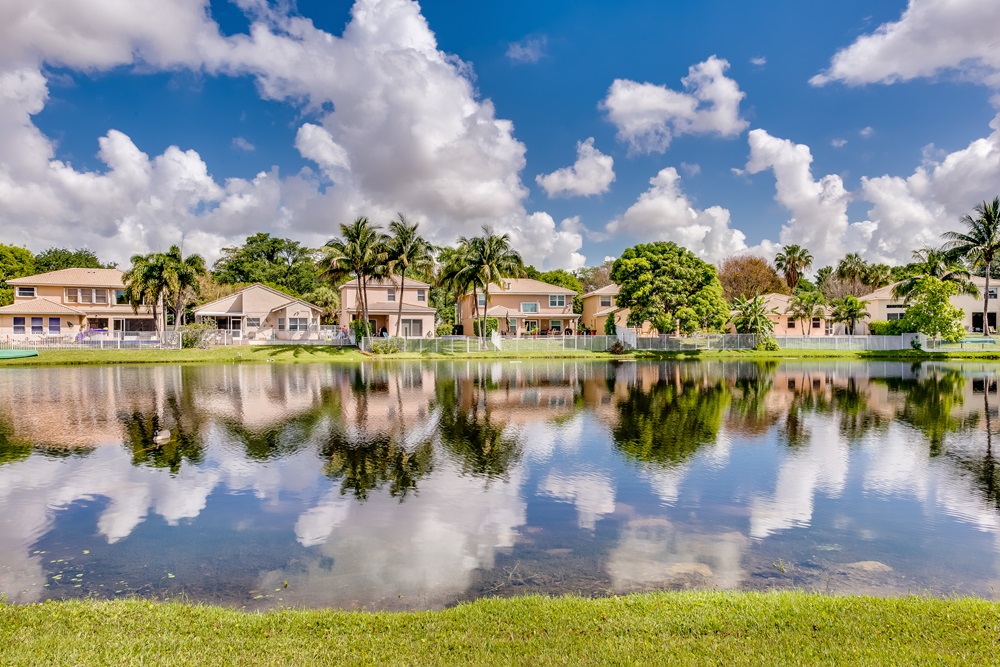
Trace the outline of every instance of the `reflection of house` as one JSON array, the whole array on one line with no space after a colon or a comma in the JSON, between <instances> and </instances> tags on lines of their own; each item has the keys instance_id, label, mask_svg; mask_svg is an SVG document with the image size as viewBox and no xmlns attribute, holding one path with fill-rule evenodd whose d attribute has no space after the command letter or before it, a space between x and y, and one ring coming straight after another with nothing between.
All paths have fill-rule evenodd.
<instances>
[{"instance_id":1,"label":"reflection of house","mask_svg":"<svg viewBox=\"0 0 1000 667\"><path fill-rule=\"evenodd\" d=\"M364 292L367 296L369 321L375 334L383 330L395 336L397 320L400 320L399 334L403 337L413 337L434 336L436 309L429 306L429 292L430 286L426 283L406 277L401 290L396 276L389 279L368 279ZM341 313L340 320L342 324L355 320L361 320L363 316L356 278L341 286Z\"/></svg>"},{"instance_id":2,"label":"reflection of house","mask_svg":"<svg viewBox=\"0 0 1000 667\"><path fill-rule=\"evenodd\" d=\"M319 339L319 325L322 309L315 305L258 283L233 294L200 306L194 310L196 322L215 321L219 329L231 331L235 338L297 340Z\"/></svg>"},{"instance_id":3,"label":"reflection of house","mask_svg":"<svg viewBox=\"0 0 1000 667\"><path fill-rule=\"evenodd\" d=\"M499 332L503 334L520 335L529 333L560 334L569 329L576 330L580 315L573 313L573 299L577 294L574 290L526 278L520 279L511 278L502 280L500 285L490 284L489 305L481 290L477 290L475 298L471 291L461 297L458 302L456 319L460 322L466 335L474 335L473 323L477 312L474 298L478 300L478 311L480 318L485 308L487 318L497 318Z\"/></svg>"},{"instance_id":4,"label":"reflection of house","mask_svg":"<svg viewBox=\"0 0 1000 667\"><path fill-rule=\"evenodd\" d=\"M617 284L612 283L586 294L582 297L583 308L582 317L582 325L599 335L604 334L607 317L613 317L616 325L626 327L630 309L618 307L617 302L619 288ZM652 324L646 320L639 329L639 333L646 334L652 332Z\"/></svg>"},{"instance_id":5,"label":"reflection of house","mask_svg":"<svg viewBox=\"0 0 1000 667\"><path fill-rule=\"evenodd\" d=\"M14 289L14 303L0 308L0 331L17 336L65 336L87 330L107 330L123 336L130 332L155 331L154 322L147 309L143 307L137 315L124 297L123 272L117 269L94 269L72 268L8 280L8 284Z\"/></svg>"},{"instance_id":6,"label":"reflection of house","mask_svg":"<svg viewBox=\"0 0 1000 667\"><path fill-rule=\"evenodd\" d=\"M893 283L860 298L868 304L869 321L889 321L901 319L905 314L907 306L902 299L893 298L892 291L897 283ZM983 332L983 300L982 293L985 288L985 278L975 276L971 279L981 293L978 297L962 294L953 295L949 300L952 306L962 309L965 314L963 325L967 331ZM1000 280L991 280L987 318L989 326L994 333L997 329L997 313L999 309L997 297Z\"/></svg>"}]
</instances>

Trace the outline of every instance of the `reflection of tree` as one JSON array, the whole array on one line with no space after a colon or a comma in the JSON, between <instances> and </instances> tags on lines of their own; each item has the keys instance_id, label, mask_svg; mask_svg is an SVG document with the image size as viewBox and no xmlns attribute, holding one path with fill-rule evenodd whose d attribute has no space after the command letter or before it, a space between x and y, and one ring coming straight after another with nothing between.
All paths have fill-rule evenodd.
<instances>
[{"instance_id":1,"label":"reflection of tree","mask_svg":"<svg viewBox=\"0 0 1000 667\"><path fill-rule=\"evenodd\" d=\"M874 411L871 407L868 393L859 387L857 380L854 376L849 376L845 386L834 386L832 392L832 401L834 408L840 415L840 433L852 443L860 440L873 430L884 429L887 425L883 417Z\"/></svg>"},{"instance_id":2,"label":"reflection of tree","mask_svg":"<svg viewBox=\"0 0 1000 667\"><path fill-rule=\"evenodd\" d=\"M807 444L811 438L811 431L807 428L804 416L811 413L827 413L831 411L831 405L824 391L813 387L807 383L802 389L794 392L793 398L786 413L785 422L780 431L780 435L787 446L794 448Z\"/></svg>"},{"instance_id":3,"label":"reflection of tree","mask_svg":"<svg viewBox=\"0 0 1000 667\"><path fill-rule=\"evenodd\" d=\"M154 436L157 430L168 428L167 424L156 414L149 414L137 410L119 416L125 432L126 440L125 444L132 452L132 465L145 465L158 468L168 468L171 473L177 473L185 459L190 463L197 464L202 463L203 449L197 430L191 431L175 420L170 427L171 435L167 442L160 444L154 443Z\"/></svg>"},{"instance_id":4,"label":"reflection of tree","mask_svg":"<svg viewBox=\"0 0 1000 667\"><path fill-rule=\"evenodd\" d=\"M403 501L408 493L416 492L418 480L432 471L433 448L430 442L425 442L410 450L404 447L398 438L390 434L380 434L353 441L342 428L334 428L322 450L322 455L328 461L324 466L324 473L334 479L341 479L341 493L346 494L349 490L359 500L366 500L370 491L377 490L388 482L390 495Z\"/></svg>"},{"instance_id":5,"label":"reflection of tree","mask_svg":"<svg viewBox=\"0 0 1000 667\"><path fill-rule=\"evenodd\" d=\"M947 452L946 456L955 461L959 467L971 475L973 482L986 502L991 504L1000 509L1000 472L992 447L992 426L993 422L989 397L989 382L987 382L983 398L983 414L985 421L986 450L981 458L975 458L960 450Z\"/></svg>"},{"instance_id":6,"label":"reflection of tree","mask_svg":"<svg viewBox=\"0 0 1000 667\"><path fill-rule=\"evenodd\" d=\"M504 434L504 424L497 424L492 421L485 379L476 378L472 385L471 406L466 410L458 399L458 386L454 380L438 378L435 388L435 404L440 410L439 431L442 444L462 464L463 472L491 479L504 477L513 465L519 461L522 453L522 445L517 439Z\"/></svg>"},{"instance_id":7,"label":"reflection of tree","mask_svg":"<svg viewBox=\"0 0 1000 667\"><path fill-rule=\"evenodd\" d=\"M19 440L15 437L13 426L7 421L0 416L0 465L17 462L25 459L30 456L32 449L30 443Z\"/></svg>"},{"instance_id":8,"label":"reflection of tree","mask_svg":"<svg viewBox=\"0 0 1000 667\"><path fill-rule=\"evenodd\" d=\"M778 362L765 361L756 363L745 367L741 364L734 382L734 390L730 414L735 416L726 427L750 433L764 433L777 421L777 413L767 411L767 397L774 387L774 378Z\"/></svg>"},{"instance_id":9,"label":"reflection of tree","mask_svg":"<svg viewBox=\"0 0 1000 667\"><path fill-rule=\"evenodd\" d=\"M941 455L946 434L967 430L976 426L979 421L979 415L973 414L964 417L954 416L955 409L964 404L964 392L967 380L960 372L953 370L938 371L934 369L929 375L919 380L895 378L890 378L883 380L890 390L904 394L905 398L904 408L897 413L899 418L922 432L929 442L931 456Z\"/></svg>"},{"instance_id":10,"label":"reflection of tree","mask_svg":"<svg viewBox=\"0 0 1000 667\"><path fill-rule=\"evenodd\" d=\"M678 377L670 382L662 380L651 386L648 391L636 386L630 386L627 395L617 403L618 421L612 433L616 446L627 455L640 461L672 466L679 464L693 455L701 446L714 442L730 399L730 393L721 379L709 384Z\"/></svg>"}]
</instances>

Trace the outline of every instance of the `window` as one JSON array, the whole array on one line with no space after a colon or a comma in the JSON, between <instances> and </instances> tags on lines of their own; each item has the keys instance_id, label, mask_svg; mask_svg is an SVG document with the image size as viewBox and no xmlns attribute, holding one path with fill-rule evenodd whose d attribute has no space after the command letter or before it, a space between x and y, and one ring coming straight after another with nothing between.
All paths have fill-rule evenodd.
<instances>
[{"instance_id":1,"label":"window","mask_svg":"<svg viewBox=\"0 0 1000 667\"><path fill-rule=\"evenodd\" d=\"M246 328L260 328L260 317L246 317Z\"/></svg>"},{"instance_id":2,"label":"window","mask_svg":"<svg viewBox=\"0 0 1000 667\"><path fill-rule=\"evenodd\" d=\"M525 328L527 332L537 332L538 328L538 320L525 320Z\"/></svg>"},{"instance_id":3,"label":"window","mask_svg":"<svg viewBox=\"0 0 1000 667\"><path fill-rule=\"evenodd\" d=\"M789 317L787 321L787 328L790 329L794 329L796 325L796 321L794 317Z\"/></svg>"},{"instance_id":4,"label":"window","mask_svg":"<svg viewBox=\"0 0 1000 667\"><path fill-rule=\"evenodd\" d=\"M128 305L128 301L125 295L125 290L115 290L114 295L115 293L115 303L118 305Z\"/></svg>"},{"instance_id":5,"label":"window","mask_svg":"<svg viewBox=\"0 0 1000 667\"><path fill-rule=\"evenodd\" d=\"M51 334L59 334L61 331L61 322L60 318L56 317L50 317L48 320L48 332Z\"/></svg>"},{"instance_id":6,"label":"window","mask_svg":"<svg viewBox=\"0 0 1000 667\"><path fill-rule=\"evenodd\" d=\"M41 334L44 332L43 317L31 317L31 334Z\"/></svg>"},{"instance_id":7,"label":"window","mask_svg":"<svg viewBox=\"0 0 1000 667\"><path fill-rule=\"evenodd\" d=\"M896 313L887 313L886 321L896 321L901 320L905 317L905 313L894 312Z\"/></svg>"},{"instance_id":8,"label":"window","mask_svg":"<svg viewBox=\"0 0 1000 667\"><path fill-rule=\"evenodd\" d=\"M308 318L293 318L288 318L288 331L308 331Z\"/></svg>"},{"instance_id":9,"label":"window","mask_svg":"<svg viewBox=\"0 0 1000 667\"><path fill-rule=\"evenodd\" d=\"M517 322L516 318L508 318L507 327L508 325L508 332L513 333L517 333Z\"/></svg>"},{"instance_id":10,"label":"window","mask_svg":"<svg viewBox=\"0 0 1000 667\"><path fill-rule=\"evenodd\" d=\"M605 308L613 306L612 300L612 296L600 296L600 307Z\"/></svg>"},{"instance_id":11,"label":"window","mask_svg":"<svg viewBox=\"0 0 1000 667\"><path fill-rule=\"evenodd\" d=\"M94 292L94 302L98 304L108 304L108 293L106 289L95 289Z\"/></svg>"},{"instance_id":12,"label":"window","mask_svg":"<svg viewBox=\"0 0 1000 667\"><path fill-rule=\"evenodd\" d=\"M25 334L25 317L13 317L13 334Z\"/></svg>"},{"instance_id":13,"label":"window","mask_svg":"<svg viewBox=\"0 0 1000 667\"><path fill-rule=\"evenodd\" d=\"M550 320L550 331L554 333L560 333L562 330L562 320Z\"/></svg>"},{"instance_id":14,"label":"window","mask_svg":"<svg viewBox=\"0 0 1000 667\"><path fill-rule=\"evenodd\" d=\"M22 298L34 298L36 295L36 287L16 287L17 297Z\"/></svg>"},{"instance_id":15,"label":"window","mask_svg":"<svg viewBox=\"0 0 1000 667\"><path fill-rule=\"evenodd\" d=\"M65 291L65 301L69 303L83 303L108 304L108 291L105 289L83 288L67 288ZM122 294L122 301L118 303L124 303L124 290L119 290Z\"/></svg>"},{"instance_id":16,"label":"window","mask_svg":"<svg viewBox=\"0 0 1000 667\"><path fill-rule=\"evenodd\" d=\"M285 327L285 319L283 318L278 318L278 330L280 331L284 331Z\"/></svg>"},{"instance_id":17,"label":"window","mask_svg":"<svg viewBox=\"0 0 1000 667\"><path fill-rule=\"evenodd\" d=\"M387 300L390 302L395 302L396 298L396 292L395 288L388 288L387 293Z\"/></svg>"},{"instance_id":18,"label":"window","mask_svg":"<svg viewBox=\"0 0 1000 667\"><path fill-rule=\"evenodd\" d=\"M486 295L484 294L478 294L478 303L479 307L483 307L486 306Z\"/></svg>"},{"instance_id":19,"label":"window","mask_svg":"<svg viewBox=\"0 0 1000 667\"><path fill-rule=\"evenodd\" d=\"M905 304L888 304L887 303L886 308L890 310L893 309L903 309L907 308Z\"/></svg>"},{"instance_id":20,"label":"window","mask_svg":"<svg viewBox=\"0 0 1000 667\"><path fill-rule=\"evenodd\" d=\"M990 288L989 290L988 299L995 300L998 298L997 288Z\"/></svg>"},{"instance_id":21,"label":"window","mask_svg":"<svg viewBox=\"0 0 1000 667\"><path fill-rule=\"evenodd\" d=\"M539 304L536 302L522 302L520 305L521 312L530 313L539 313Z\"/></svg>"},{"instance_id":22,"label":"window","mask_svg":"<svg viewBox=\"0 0 1000 667\"><path fill-rule=\"evenodd\" d=\"M814 329L818 329L822 328L821 322L821 318L815 317L813 318L812 319L812 328Z\"/></svg>"},{"instance_id":23,"label":"window","mask_svg":"<svg viewBox=\"0 0 1000 667\"><path fill-rule=\"evenodd\" d=\"M566 299L565 295L549 295L549 307L552 308L561 307L565 307L566 303Z\"/></svg>"},{"instance_id":24,"label":"window","mask_svg":"<svg viewBox=\"0 0 1000 667\"><path fill-rule=\"evenodd\" d=\"M422 337L423 333L422 325L422 321L418 319L403 319L401 322L401 332L404 337Z\"/></svg>"},{"instance_id":25,"label":"window","mask_svg":"<svg viewBox=\"0 0 1000 667\"><path fill-rule=\"evenodd\" d=\"M417 292L417 301L420 302L426 302L426 290L424 289L418 289Z\"/></svg>"}]
</instances>

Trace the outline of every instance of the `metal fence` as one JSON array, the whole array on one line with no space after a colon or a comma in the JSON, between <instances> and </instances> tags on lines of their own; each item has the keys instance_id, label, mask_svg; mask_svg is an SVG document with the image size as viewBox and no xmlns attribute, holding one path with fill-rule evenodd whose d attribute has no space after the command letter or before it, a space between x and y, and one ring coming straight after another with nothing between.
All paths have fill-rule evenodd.
<instances>
[{"instance_id":1,"label":"metal fence","mask_svg":"<svg viewBox=\"0 0 1000 667\"><path fill-rule=\"evenodd\" d=\"M56 334L52 333L24 333L10 329L2 329L0 333L0 349L176 349L181 348L181 338L179 332L169 331L158 334L154 332L85 332Z\"/></svg>"},{"instance_id":2,"label":"metal fence","mask_svg":"<svg viewBox=\"0 0 1000 667\"><path fill-rule=\"evenodd\" d=\"M921 348L926 349L928 342L924 334L905 334L893 336L875 336L871 335L845 336L777 336L776 341L781 349L794 350L833 350L856 351L894 351L914 349L912 341L916 340Z\"/></svg>"},{"instance_id":3,"label":"metal fence","mask_svg":"<svg viewBox=\"0 0 1000 667\"><path fill-rule=\"evenodd\" d=\"M476 337L404 338L365 338L361 340L359 347L362 351L371 352L375 344L392 344L399 352L414 353L453 354L479 352L500 352L516 354L534 352L597 351L607 351L618 339L613 336L559 336L495 337L484 339Z\"/></svg>"},{"instance_id":4,"label":"metal fence","mask_svg":"<svg viewBox=\"0 0 1000 667\"><path fill-rule=\"evenodd\" d=\"M755 336L751 334L708 334L706 335L680 336L669 335L649 336L636 336L627 340L626 345L638 350L657 351L734 350L742 350L753 349L755 342Z\"/></svg>"},{"instance_id":5,"label":"metal fence","mask_svg":"<svg viewBox=\"0 0 1000 667\"><path fill-rule=\"evenodd\" d=\"M237 330L218 329L206 332L203 338L203 345L216 346L273 345L352 346L356 344L353 338L349 336L342 336L339 328L323 326L318 331L314 328L304 332L290 332L282 334L280 339L272 330L265 333L257 332L250 334Z\"/></svg>"}]
</instances>

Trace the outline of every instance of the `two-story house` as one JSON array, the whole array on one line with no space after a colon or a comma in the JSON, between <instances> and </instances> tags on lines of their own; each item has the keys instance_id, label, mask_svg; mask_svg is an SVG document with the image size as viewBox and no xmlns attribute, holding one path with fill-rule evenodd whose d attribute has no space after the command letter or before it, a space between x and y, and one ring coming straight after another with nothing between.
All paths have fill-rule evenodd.
<instances>
[{"instance_id":1,"label":"two-story house","mask_svg":"<svg viewBox=\"0 0 1000 667\"><path fill-rule=\"evenodd\" d=\"M617 301L620 287L614 282L583 295L582 300L582 324L588 329L598 335L604 335L607 319L612 316L617 326L626 327L630 309L626 308L620 308ZM652 333L652 326L650 322L646 321L637 329L637 333L645 335Z\"/></svg>"},{"instance_id":2,"label":"two-story house","mask_svg":"<svg viewBox=\"0 0 1000 667\"><path fill-rule=\"evenodd\" d=\"M474 322L476 315L476 303L473 298L478 299L478 311L481 317L485 308L487 318L497 318L499 332L504 335L547 334L562 334L571 331L578 332L580 315L573 312L573 302L576 292L570 289L527 278L501 280L501 284L490 284L489 304L484 293L479 289L474 297L472 290L461 297L456 306L456 320L460 322L464 335L474 335Z\"/></svg>"},{"instance_id":3,"label":"two-story house","mask_svg":"<svg viewBox=\"0 0 1000 667\"><path fill-rule=\"evenodd\" d=\"M385 332L395 336L397 319L401 321L399 332L402 337L424 337L433 336L435 332L436 309L429 305L430 284L407 277L401 288L398 275L383 279L369 279L365 288L368 306L368 318L374 334ZM363 313L356 278L341 286L341 308L340 323L344 325L351 321L362 319Z\"/></svg>"},{"instance_id":4,"label":"two-story house","mask_svg":"<svg viewBox=\"0 0 1000 667\"><path fill-rule=\"evenodd\" d=\"M905 315L907 305L903 299L894 298L891 293L897 282L858 298L868 303L869 321L890 321L900 319ZM973 276L972 281L979 291L979 296L960 294L954 295L949 298L951 305L962 309L965 314L963 325L969 332L983 332L983 291L986 287L985 277ZM998 288L1000 288L1000 280L991 279L990 283L987 316L987 322L990 333L996 333L998 314L1000 310L1000 301L998 301ZM859 332L867 332L866 323L858 327Z\"/></svg>"},{"instance_id":5,"label":"two-story house","mask_svg":"<svg viewBox=\"0 0 1000 667\"><path fill-rule=\"evenodd\" d=\"M118 269L99 269L71 268L8 280L7 284L14 289L14 303L0 308L0 331L12 336L55 336L78 335L82 332L106 333L116 337L125 337L131 333L156 331L150 308L142 307L135 313L124 295L123 272Z\"/></svg>"}]
</instances>

